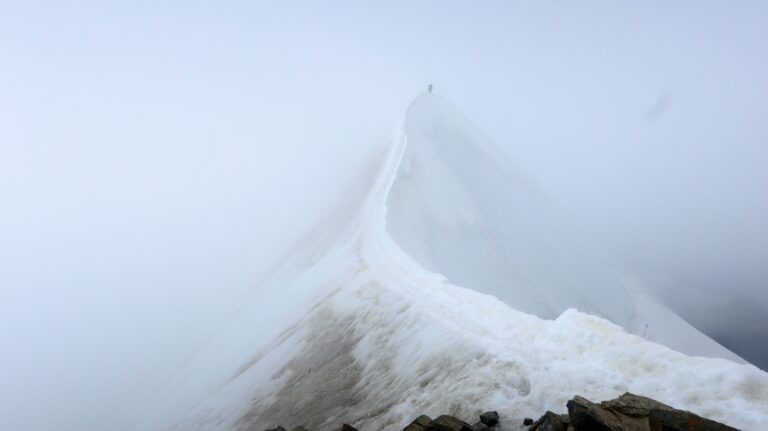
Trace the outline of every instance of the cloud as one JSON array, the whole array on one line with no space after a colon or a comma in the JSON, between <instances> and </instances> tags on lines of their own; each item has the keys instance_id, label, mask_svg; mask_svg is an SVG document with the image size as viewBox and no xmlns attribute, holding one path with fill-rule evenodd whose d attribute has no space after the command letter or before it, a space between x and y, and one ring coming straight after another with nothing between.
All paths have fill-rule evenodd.
<instances>
[{"instance_id":1,"label":"cloud","mask_svg":"<svg viewBox=\"0 0 768 431\"><path fill-rule=\"evenodd\" d=\"M758 304L764 303L768 208L765 198L768 129L765 125L768 65L753 41L765 39L765 10L751 4L703 5L689 1L659 12L660 5L645 4L603 9L574 5L394 3L358 7L339 3L266 5L250 2L215 5L200 3L65 4L45 2L8 4L0 18L0 51L5 59L0 78L0 343L9 348L0 373L0 428L38 430L64 425L76 429L128 429L196 347L244 301L257 293L259 279L338 197L387 139L412 97L431 81L553 195L570 215L648 279L673 278L680 283L658 284L666 293L695 290L682 275L701 267L720 281L714 290ZM745 304L715 308L724 318L710 332L743 347L743 325L730 325ZM751 279L750 286L728 282L735 272ZM638 114L656 97L645 118L656 118L653 128ZM674 88L674 110L669 95L659 89Z\"/></svg>"}]
</instances>

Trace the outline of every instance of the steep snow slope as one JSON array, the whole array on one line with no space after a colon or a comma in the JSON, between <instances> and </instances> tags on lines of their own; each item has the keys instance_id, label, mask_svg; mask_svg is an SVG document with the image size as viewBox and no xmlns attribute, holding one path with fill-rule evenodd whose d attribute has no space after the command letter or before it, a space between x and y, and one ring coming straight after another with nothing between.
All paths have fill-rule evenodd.
<instances>
[{"instance_id":1,"label":"steep snow slope","mask_svg":"<svg viewBox=\"0 0 768 431\"><path fill-rule=\"evenodd\" d=\"M606 318L630 331L689 354L742 360L685 322L629 277L609 267L585 241L575 236L560 220L544 199L543 194L514 171L512 165L464 117L438 96L422 95L409 108L405 126L408 144L388 200L388 230L400 246L426 269L442 274L452 283L496 296L516 309L552 319L571 307Z\"/></svg>"},{"instance_id":2,"label":"steep snow slope","mask_svg":"<svg viewBox=\"0 0 768 431\"><path fill-rule=\"evenodd\" d=\"M627 332L609 321L565 307L573 305L595 311L629 326L638 319L660 319L674 335L667 341L678 348L698 348L717 353L728 353L689 327L636 286L622 284L621 280L585 257L546 213L546 206L531 187L505 174L501 160L445 102L433 95L422 95L411 105L400 134L370 182L332 221L307 239L266 284L260 286L226 331L202 348L170 386L156 412L145 419L142 430L261 430L278 423L288 426L303 424L313 430L331 429L344 420L366 429L398 429L417 414L451 413L468 417L483 408L495 408L509 418L562 409L567 398L577 393L601 400L629 390L750 430L768 422L768 375L751 366L716 358L691 357ZM506 198L484 194L483 180L491 181L489 188L504 187ZM551 321L515 309L511 305L545 316L561 314ZM680 333L695 338L692 344L683 344ZM523 223L521 230L504 227L504 223ZM514 270L493 268L509 264Z\"/></svg>"}]
</instances>

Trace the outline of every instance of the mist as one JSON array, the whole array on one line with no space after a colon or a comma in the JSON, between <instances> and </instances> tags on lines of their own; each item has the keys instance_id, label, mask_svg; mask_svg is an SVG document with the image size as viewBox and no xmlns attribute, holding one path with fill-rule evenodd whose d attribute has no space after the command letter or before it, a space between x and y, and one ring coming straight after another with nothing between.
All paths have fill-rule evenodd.
<instances>
[{"instance_id":1,"label":"mist","mask_svg":"<svg viewBox=\"0 0 768 431\"><path fill-rule=\"evenodd\" d=\"M543 187L575 227L592 238L692 324L760 368L768 369L768 193L768 92L766 51L768 8L763 2L722 3L693 2L621 4L389 2L385 5L242 2L134 2L122 5L93 2L12 2L0 6L0 256L0 399L0 429L131 429L202 342L219 328L296 242L331 212L347 189L361 180L380 154L413 97L431 83L508 153L522 172Z\"/></svg>"}]
</instances>

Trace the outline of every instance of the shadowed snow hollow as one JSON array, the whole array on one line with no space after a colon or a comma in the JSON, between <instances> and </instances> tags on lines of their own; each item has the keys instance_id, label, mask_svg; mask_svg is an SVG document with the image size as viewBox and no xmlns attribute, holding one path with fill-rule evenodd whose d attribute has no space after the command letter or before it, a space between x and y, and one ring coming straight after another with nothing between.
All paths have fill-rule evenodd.
<instances>
[{"instance_id":1,"label":"shadowed snow hollow","mask_svg":"<svg viewBox=\"0 0 768 431\"><path fill-rule=\"evenodd\" d=\"M548 410L561 411L567 399L578 393L593 399L609 399L629 390L749 430L768 423L768 375L753 366L718 358L692 357L680 352L739 359L694 329L627 278L615 273L567 232L550 211L538 192L512 171L501 155L442 98L424 93L409 108L402 129L377 170L332 221L308 236L270 279L258 287L225 331L203 346L169 386L157 408L141 425L144 430L259 430L279 424L291 428L300 424L312 430L331 430L344 421L363 429L400 430L413 416L449 413L468 418L483 409L496 409L506 418L521 418ZM646 330L645 335L670 347L624 331ZM616 322L578 312L573 307L599 315Z\"/></svg>"}]
</instances>

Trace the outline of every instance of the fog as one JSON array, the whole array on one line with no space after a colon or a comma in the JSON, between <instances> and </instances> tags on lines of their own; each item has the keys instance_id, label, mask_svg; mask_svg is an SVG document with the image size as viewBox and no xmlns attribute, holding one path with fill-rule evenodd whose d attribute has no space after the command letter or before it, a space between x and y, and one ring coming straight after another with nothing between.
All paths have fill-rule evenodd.
<instances>
[{"instance_id":1,"label":"fog","mask_svg":"<svg viewBox=\"0 0 768 431\"><path fill-rule=\"evenodd\" d=\"M768 369L768 123L768 63L766 53L768 6L762 2L646 2L641 5L483 2L389 2L380 5L279 2L131 2L50 2L7 2L0 6L0 265L0 429L128 429L151 408L174 373L216 329L301 236L331 210L349 184L358 181L388 139L412 98L430 82L511 155L517 166L545 188L572 224L600 243L692 324L763 369Z\"/></svg>"}]
</instances>

